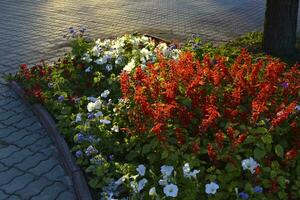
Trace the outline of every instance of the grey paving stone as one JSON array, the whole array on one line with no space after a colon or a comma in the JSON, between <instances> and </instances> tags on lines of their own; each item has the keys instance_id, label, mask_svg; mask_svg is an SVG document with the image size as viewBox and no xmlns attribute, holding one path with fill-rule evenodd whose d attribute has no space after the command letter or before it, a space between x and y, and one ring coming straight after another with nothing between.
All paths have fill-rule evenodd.
<instances>
[{"instance_id":1,"label":"grey paving stone","mask_svg":"<svg viewBox=\"0 0 300 200\"><path fill-rule=\"evenodd\" d=\"M10 126L6 127L1 129L0 127L0 138L2 138L6 137L12 133L13 132L17 131L18 129L14 127Z\"/></svg>"},{"instance_id":2,"label":"grey paving stone","mask_svg":"<svg viewBox=\"0 0 300 200\"><path fill-rule=\"evenodd\" d=\"M52 157L49 158L49 159L41 161L38 165L33 168L29 169L28 168L28 172L35 174L37 176L41 176L52 170L55 166L61 164L57 161L58 160Z\"/></svg>"},{"instance_id":3,"label":"grey paving stone","mask_svg":"<svg viewBox=\"0 0 300 200\"><path fill-rule=\"evenodd\" d=\"M0 200L4 200L9 198L9 195L0 190Z\"/></svg>"},{"instance_id":4,"label":"grey paving stone","mask_svg":"<svg viewBox=\"0 0 300 200\"><path fill-rule=\"evenodd\" d=\"M65 191L61 193L57 196L57 198L55 199L60 200L75 200L76 198L76 196L74 195L75 194L68 191Z\"/></svg>"},{"instance_id":5,"label":"grey paving stone","mask_svg":"<svg viewBox=\"0 0 300 200\"><path fill-rule=\"evenodd\" d=\"M60 183L56 182L56 183L45 188L45 189L41 191L40 195L33 198L32 199L32 200L49 199L57 199L58 196L66 190L66 188ZM74 195L73 197L71 194L71 199L69 200L73 200L76 199Z\"/></svg>"},{"instance_id":6,"label":"grey paving stone","mask_svg":"<svg viewBox=\"0 0 300 200\"><path fill-rule=\"evenodd\" d=\"M17 146L10 145L4 148L0 148L0 163L2 160L3 159L7 158L15 152L20 150L20 148L15 147Z\"/></svg>"},{"instance_id":7,"label":"grey paving stone","mask_svg":"<svg viewBox=\"0 0 300 200\"><path fill-rule=\"evenodd\" d=\"M7 157L2 159L0 159L1 162L8 166L13 166L18 163L24 162L24 160L30 156L34 154L34 153L30 151L27 149L21 149L13 153Z\"/></svg>"},{"instance_id":8,"label":"grey paving stone","mask_svg":"<svg viewBox=\"0 0 300 200\"><path fill-rule=\"evenodd\" d=\"M15 178L7 184L6 185L2 185L1 188L2 189L7 193L10 194L15 194L15 192L22 189L26 187L26 185L27 185L33 181L35 177L27 173L28 174L24 174Z\"/></svg>"},{"instance_id":9,"label":"grey paving stone","mask_svg":"<svg viewBox=\"0 0 300 200\"><path fill-rule=\"evenodd\" d=\"M40 177L28 183L25 187L20 190L16 191L15 194L16 194L24 199L30 199L30 198L39 194L48 187L51 186L51 188L53 183L46 179L42 177Z\"/></svg>"},{"instance_id":10,"label":"grey paving stone","mask_svg":"<svg viewBox=\"0 0 300 200\"><path fill-rule=\"evenodd\" d=\"M14 165L14 167L21 169L25 171L26 171L35 167L41 162L48 159L48 157L41 153L37 153L27 157L24 161Z\"/></svg>"},{"instance_id":11,"label":"grey paving stone","mask_svg":"<svg viewBox=\"0 0 300 200\"><path fill-rule=\"evenodd\" d=\"M5 171L1 172L0 173L0 189L1 187L1 186L9 183L15 178L23 174L23 172L17 169L13 168L10 168Z\"/></svg>"}]
</instances>

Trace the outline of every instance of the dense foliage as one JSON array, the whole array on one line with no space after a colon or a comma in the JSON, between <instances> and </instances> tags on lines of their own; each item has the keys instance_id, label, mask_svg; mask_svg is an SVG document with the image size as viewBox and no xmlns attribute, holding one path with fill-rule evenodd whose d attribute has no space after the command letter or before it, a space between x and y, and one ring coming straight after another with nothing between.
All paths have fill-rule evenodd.
<instances>
[{"instance_id":1,"label":"dense foliage","mask_svg":"<svg viewBox=\"0 0 300 200\"><path fill-rule=\"evenodd\" d=\"M300 134L299 98L300 88L300 73L299 64L289 68L281 61L267 57L261 59L253 58L246 50L219 49L209 45L202 45L198 37L179 51L176 46L163 43L158 44L148 37L128 35L112 40L99 40L92 42L87 42L71 28L70 33L77 38L72 40L73 52L53 64L42 63L30 68L23 64L17 75L11 78L21 84L30 100L42 103L56 119L60 130L71 147L77 162L85 171L90 187L98 192L95 198L108 199L207 199L300 199Z\"/></svg>"}]
</instances>

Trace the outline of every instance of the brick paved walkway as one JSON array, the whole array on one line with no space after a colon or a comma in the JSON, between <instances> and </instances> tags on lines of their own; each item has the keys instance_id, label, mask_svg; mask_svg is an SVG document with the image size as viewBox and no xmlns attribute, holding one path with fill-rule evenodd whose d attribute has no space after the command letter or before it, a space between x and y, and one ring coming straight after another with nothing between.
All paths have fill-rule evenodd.
<instances>
[{"instance_id":1,"label":"brick paved walkway","mask_svg":"<svg viewBox=\"0 0 300 200\"><path fill-rule=\"evenodd\" d=\"M77 27L82 26L87 28L88 37L109 37L134 32L147 33L169 39L175 38L182 41L190 37L194 33L200 34L204 40L209 40L217 42L228 40L247 32L262 29L265 0L91 0L87 1L79 0L0 0L0 75L16 71L20 63L34 64L40 59L51 59L62 55L67 49L62 47L66 41L62 38L69 26ZM4 80L0 77L0 200L5 199L45 199L50 200L55 199L70 200L75 198L72 186L64 171L58 161L56 150L49 138L45 135L45 131L27 106L23 104L17 96L4 84Z\"/></svg>"}]
</instances>

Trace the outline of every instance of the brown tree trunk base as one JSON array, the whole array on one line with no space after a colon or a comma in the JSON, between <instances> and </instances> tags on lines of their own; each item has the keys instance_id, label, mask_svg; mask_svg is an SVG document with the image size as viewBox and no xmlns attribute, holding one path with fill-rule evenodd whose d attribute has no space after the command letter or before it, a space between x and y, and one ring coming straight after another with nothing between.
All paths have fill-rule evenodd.
<instances>
[{"instance_id":1,"label":"brown tree trunk base","mask_svg":"<svg viewBox=\"0 0 300 200\"><path fill-rule=\"evenodd\" d=\"M298 12L299 0L267 0L267 7L265 17L264 33L263 42L263 47L266 53L269 54L280 57L285 57L292 56L295 52L296 37Z\"/></svg>"}]
</instances>

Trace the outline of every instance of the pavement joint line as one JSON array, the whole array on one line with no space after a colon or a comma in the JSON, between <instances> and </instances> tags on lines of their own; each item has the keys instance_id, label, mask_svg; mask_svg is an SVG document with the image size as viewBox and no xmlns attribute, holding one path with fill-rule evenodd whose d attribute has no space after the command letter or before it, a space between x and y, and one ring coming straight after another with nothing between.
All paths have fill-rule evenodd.
<instances>
[{"instance_id":1,"label":"pavement joint line","mask_svg":"<svg viewBox=\"0 0 300 200\"><path fill-rule=\"evenodd\" d=\"M19 161L21 162L15 163L12 165L8 165L4 163L2 163L5 167L9 168L13 168L25 173L29 173L30 175L30 172L25 171L22 169L18 167L15 166L17 165L23 162L24 161ZM50 155L44 159L41 160L35 165L28 169L32 169L36 167L42 162L50 159L53 155ZM29 157L38 153L40 152L37 152L31 155L24 158L26 159L28 157ZM31 175L33 175L32 173ZM35 174L34 176L36 176Z\"/></svg>"},{"instance_id":2,"label":"pavement joint line","mask_svg":"<svg viewBox=\"0 0 300 200\"><path fill-rule=\"evenodd\" d=\"M42 188L40 192L35 195L31 196L31 198L29 199L31 199L38 196L47 188L57 183L53 182L52 184L50 181L50 184L45 186L45 187Z\"/></svg>"},{"instance_id":3,"label":"pavement joint line","mask_svg":"<svg viewBox=\"0 0 300 200\"><path fill-rule=\"evenodd\" d=\"M37 175L29 171L25 171L19 168L14 166L10 166L10 168L6 171L9 171L11 169L16 169L23 173L19 175L12 178L9 182L2 184L0 184L0 187L3 186L10 184L14 179L24 175L27 174L31 175L32 176L36 178L33 178L34 181L40 179L38 178L43 178L47 180L48 182L52 182L59 183L65 185L64 181L56 180L49 179L49 178L45 176L46 174L57 166L60 166L60 164L58 163L54 165L49 171L41 173L42 174ZM49 159L52 156L50 156L47 158L42 160L34 166L28 169L32 169L38 166L40 163L45 161ZM59 179L67 176L65 175L62 175L57 177L57 179ZM9 167L7 165L3 164L5 167Z\"/></svg>"},{"instance_id":4,"label":"pavement joint line","mask_svg":"<svg viewBox=\"0 0 300 200\"><path fill-rule=\"evenodd\" d=\"M68 191L68 189L64 190L58 193L57 196L53 199L56 200L57 200L62 193L63 195L63 193Z\"/></svg>"}]
</instances>

